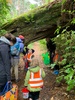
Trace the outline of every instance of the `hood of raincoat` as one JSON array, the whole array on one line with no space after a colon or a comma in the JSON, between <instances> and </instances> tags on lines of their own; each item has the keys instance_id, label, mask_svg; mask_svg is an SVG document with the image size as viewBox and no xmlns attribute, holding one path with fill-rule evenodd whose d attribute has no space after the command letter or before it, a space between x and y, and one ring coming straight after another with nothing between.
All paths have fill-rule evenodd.
<instances>
[{"instance_id":1,"label":"hood of raincoat","mask_svg":"<svg viewBox=\"0 0 75 100\"><path fill-rule=\"evenodd\" d=\"M7 37L1 36L0 41L5 42L5 43L10 45L10 41L6 38Z\"/></svg>"},{"instance_id":2,"label":"hood of raincoat","mask_svg":"<svg viewBox=\"0 0 75 100\"><path fill-rule=\"evenodd\" d=\"M33 72L34 73L39 71L40 67L38 66L34 66L36 67L30 67L28 68L30 72Z\"/></svg>"},{"instance_id":3,"label":"hood of raincoat","mask_svg":"<svg viewBox=\"0 0 75 100\"><path fill-rule=\"evenodd\" d=\"M18 43L20 43L20 52L23 52L24 47L24 43L23 42L20 38L16 37Z\"/></svg>"},{"instance_id":4,"label":"hood of raincoat","mask_svg":"<svg viewBox=\"0 0 75 100\"><path fill-rule=\"evenodd\" d=\"M18 37L16 37L17 41L17 42L22 43L23 41Z\"/></svg>"}]
</instances>

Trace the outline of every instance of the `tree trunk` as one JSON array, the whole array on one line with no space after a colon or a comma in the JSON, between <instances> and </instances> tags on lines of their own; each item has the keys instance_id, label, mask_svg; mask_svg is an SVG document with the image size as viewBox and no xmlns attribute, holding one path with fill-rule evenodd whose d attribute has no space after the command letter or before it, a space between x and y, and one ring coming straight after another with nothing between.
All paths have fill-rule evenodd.
<instances>
[{"instance_id":1,"label":"tree trunk","mask_svg":"<svg viewBox=\"0 0 75 100\"><path fill-rule=\"evenodd\" d=\"M67 20L68 19L68 17L66 17L66 20L63 19L63 16L66 16L64 14L61 14L61 7L62 7L60 2L61 2L61 0L55 0L55 1L47 5L40 7L34 10L30 11L28 13L26 13L18 17L18 18L12 20L11 22L9 22L2 26L2 29L4 29L7 30L9 32L13 33L15 36L18 36L20 34L24 35L25 36L25 42L27 44L31 42L33 42L47 37L53 38L55 36L57 35L53 33L55 32L56 29L56 30L58 25L65 25L69 20ZM61 19L65 21L61 21ZM68 0L71 1L71 0ZM67 20L67 22L66 21ZM62 23L61 23L62 22Z\"/></svg>"}]
</instances>

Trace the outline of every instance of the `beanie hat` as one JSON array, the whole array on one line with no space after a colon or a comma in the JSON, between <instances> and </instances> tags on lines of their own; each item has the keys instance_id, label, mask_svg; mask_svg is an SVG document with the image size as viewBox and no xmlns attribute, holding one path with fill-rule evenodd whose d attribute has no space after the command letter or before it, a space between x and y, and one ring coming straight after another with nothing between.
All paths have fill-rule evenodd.
<instances>
[{"instance_id":1,"label":"beanie hat","mask_svg":"<svg viewBox=\"0 0 75 100\"><path fill-rule=\"evenodd\" d=\"M20 39L24 39L24 36L20 35L19 36Z\"/></svg>"}]
</instances>

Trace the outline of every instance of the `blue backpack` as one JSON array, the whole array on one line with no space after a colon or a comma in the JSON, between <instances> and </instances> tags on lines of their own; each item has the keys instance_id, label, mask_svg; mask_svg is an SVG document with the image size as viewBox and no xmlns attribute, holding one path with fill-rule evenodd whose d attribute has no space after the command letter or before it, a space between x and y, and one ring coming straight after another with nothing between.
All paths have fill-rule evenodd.
<instances>
[{"instance_id":1,"label":"blue backpack","mask_svg":"<svg viewBox=\"0 0 75 100\"><path fill-rule=\"evenodd\" d=\"M20 45L17 41L12 47L11 45L11 55L14 56L18 56L20 52Z\"/></svg>"}]
</instances>

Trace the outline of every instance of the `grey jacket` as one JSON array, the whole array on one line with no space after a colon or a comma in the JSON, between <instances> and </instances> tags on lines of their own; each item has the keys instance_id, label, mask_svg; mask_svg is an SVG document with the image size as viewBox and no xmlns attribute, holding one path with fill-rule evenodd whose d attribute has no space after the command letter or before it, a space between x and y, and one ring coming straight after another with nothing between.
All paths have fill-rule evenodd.
<instances>
[{"instance_id":1,"label":"grey jacket","mask_svg":"<svg viewBox=\"0 0 75 100\"><path fill-rule=\"evenodd\" d=\"M6 77L8 82L9 81L11 80L11 74L10 70L11 66L11 62L10 49L10 41L5 38L6 37L1 37L0 40L0 79Z\"/></svg>"}]
</instances>

